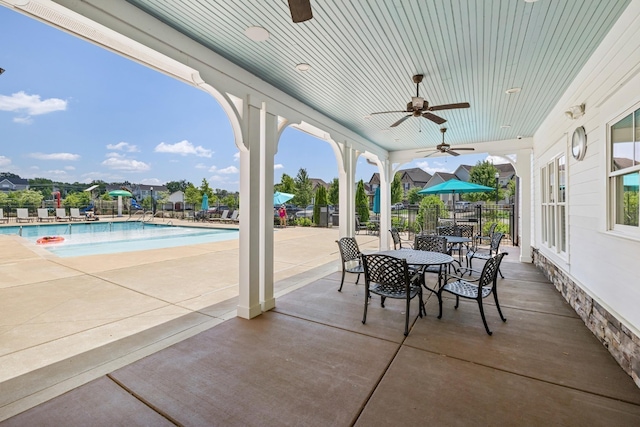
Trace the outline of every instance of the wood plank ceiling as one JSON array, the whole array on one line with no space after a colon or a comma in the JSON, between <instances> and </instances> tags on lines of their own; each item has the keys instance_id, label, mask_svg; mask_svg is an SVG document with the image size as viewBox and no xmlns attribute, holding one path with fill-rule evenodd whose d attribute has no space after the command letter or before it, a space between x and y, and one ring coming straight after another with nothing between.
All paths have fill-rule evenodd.
<instances>
[{"instance_id":1,"label":"wood plank ceiling","mask_svg":"<svg viewBox=\"0 0 640 427\"><path fill-rule=\"evenodd\" d=\"M134 5L357 133L390 151L433 147L442 140L438 125L423 118L410 118L395 128L388 127L402 117L402 112L367 117L373 112L404 109L417 90L411 75L425 74L419 93L432 105L462 102L470 102L470 109L437 111L446 120L446 142L457 145L532 136L541 123L627 6L630 0L540 0L533 2L516 0L312 0L313 20L298 24L291 22L287 0L252 1L240 0L127 0ZM253 42L244 33L251 26L263 26L270 34L269 40ZM298 63L308 63L312 68L305 73L295 70ZM505 90L520 87L520 93L508 95Z\"/></svg>"}]
</instances>

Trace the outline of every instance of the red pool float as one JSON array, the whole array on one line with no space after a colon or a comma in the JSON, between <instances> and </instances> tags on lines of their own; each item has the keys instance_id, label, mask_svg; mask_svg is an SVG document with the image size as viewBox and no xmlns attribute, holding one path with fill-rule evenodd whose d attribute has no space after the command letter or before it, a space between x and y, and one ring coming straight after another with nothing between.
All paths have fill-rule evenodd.
<instances>
[{"instance_id":1,"label":"red pool float","mask_svg":"<svg viewBox=\"0 0 640 427\"><path fill-rule=\"evenodd\" d=\"M64 238L61 236L45 236L38 239L36 240L37 244L38 244L59 243L64 241Z\"/></svg>"}]
</instances>

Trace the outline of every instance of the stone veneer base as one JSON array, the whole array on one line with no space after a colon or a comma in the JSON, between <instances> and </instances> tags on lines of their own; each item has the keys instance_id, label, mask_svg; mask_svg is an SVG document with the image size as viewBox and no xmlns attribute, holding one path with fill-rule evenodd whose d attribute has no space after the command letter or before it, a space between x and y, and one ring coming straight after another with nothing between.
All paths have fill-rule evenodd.
<instances>
[{"instance_id":1,"label":"stone veneer base","mask_svg":"<svg viewBox=\"0 0 640 427\"><path fill-rule=\"evenodd\" d=\"M631 376L636 385L640 388L640 338L625 326L574 282L555 264L539 252L536 248L532 248L533 260L535 266L541 269L548 279L562 295L601 343L605 346L627 374Z\"/></svg>"}]
</instances>

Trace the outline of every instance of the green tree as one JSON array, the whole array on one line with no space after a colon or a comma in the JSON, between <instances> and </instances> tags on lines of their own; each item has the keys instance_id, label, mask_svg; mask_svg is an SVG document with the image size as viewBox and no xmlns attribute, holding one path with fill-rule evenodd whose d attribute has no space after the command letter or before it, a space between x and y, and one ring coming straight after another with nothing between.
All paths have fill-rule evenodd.
<instances>
[{"instance_id":1,"label":"green tree","mask_svg":"<svg viewBox=\"0 0 640 427\"><path fill-rule=\"evenodd\" d=\"M310 179L305 168L300 168L295 179L295 197L292 199L294 204L301 206L307 206L311 202L312 194L312 184Z\"/></svg>"},{"instance_id":2,"label":"green tree","mask_svg":"<svg viewBox=\"0 0 640 427\"><path fill-rule=\"evenodd\" d=\"M332 182L330 184L328 192L328 199L330 204L335 206L339 205L339 179L337 178L333 178Z\"/></svg>"},{"instance_id":3,"label":"green tree","mask_svg":"<svg viewBox=\"0 0 640 427\"><path fill-rule=\"evenodd\" d=\"M16 203L20 206L32 206L41 205L42 201L44 198L41 192L29 189L27 190L22 190L11 193Z\"/></svg>"},{"instance_id":4,"label":"green tree","mask_svg":"<svg viewBox=\"0 0 640 427\"><path fill-rule=\"evenodd\" d=\"M401 177L399 173L395 173L391 186L391 203L393 204L403 202L404 195L404 191L402 186Z\"/></svg>"},{"instance_id":5,"label":"green tree","mask_svg":"<svg viewBox=\"0 0 640 427\"><path fill-rule=\"evenodd\" d=\"M171 181L166 183L165 185L168 190L170 194L174 193L178 191L185 191L189 183L185 180L183 179L179 181Z\"/></svg>"},{"instance_id":6,"label":"green tree","mask_svg":"<svg viewBox=\"0 0 640 427\"><path fill-rule=\"evenodd\" d=\"M193 184L189 184L187 188L185 189L185 193L184 198L186 203L190 204L196 207L197 210L199 210L202 200L202 195L199 189L196 188Z\"/></svg>"},{"instance_id":7,"label":"green tree","mask_svg":"<svg viewBox=\"0 0 640 427\"><path fill-rule=\"evenodd\" d=\"M234 209L235 210L238 206L238 199L236 195L234 194L229 194L222 199L222 203L228 206L229 206L230 209Z\"/></svg>"},{"instance_id":8,"label":"green tree","mask_svg":"<svg viewBox=\"0 0 640 427\"><path fill-rule=\"evenodd\" d=\"M509 198L509 203L513 203L515 198L516 192L516 182L515 178L513 178L508 182L507 187L507 195Z\"/></svg>"},{"instance_id":9,"label":"green tree","mask_svg":"<svg viewBox=\"0 0 640 427\"><path fill-rule=\"evenodd\" d=\"M328 206L328 198L326 188L321 185L316 189L315 200L313 215L313 222L316 224L320 224L320 206Z\"/></svg>"},{"instance_id":10,"label":"green tree","mask_svg":"<svg viewBox=\"0 0 640 427\"><path fill-rule=\"evenodd\" d=\"M91 200L90 194L87 192L82 191L78 192L68 193L62 203L63 207L82 207L86 206L90 204Z\"/></svg>"},{"instance_id":11,"label":"green tree","mask_svg":"<svg viewBox=\"0 0 640 427\"><path fill-rule=\"evenodd\" d=\"M52 195L54 184L52 180L44 178L34 178L28 180L30 189L40 192L45 200L52 199Z\"/></svg>"},{"instance_id":12,"label":"green tree","mask_svg":"<svg viewBox=\"0 0 640 427\"><path fill-rule=\"evenodd\" d=\"M296 190L296 184L293 178L287 174L283 174L281 178L281 182L274 185L274 191L278 191L284 193L295 194Z\"/></svg>"},{"instance_id":13,"label":"green tree","mask_svg":"<svg viewBox=\"0 0 640 427\"><path fill-rule=\"evenodd\" d=\"M201 195L207 194L209 198L209 202L210 204L214 202L214 195L213 191L209 185L209 184L206 179L207 178L203 178L200 188Z\"/></svg>"},{"instance_id":14,"label":"green tree","mask_svg":"<svg viewBox=\"0 0 640 427\"><path fill-rule=\"evenodd\" d=\"M484 161L480 161L471 169L469 182L495 188L496 186L496 182L495 175L498 171L492 163L486 160ZM465 195L464 199L473 202L482 201L486 201L488 202L496 200L496 190L490 192L470 193Z\"/></svg>"},{"instance_id":15,"label":"green tree","mask_svg":"<svg viewBox=\"0 0 640 427\"><path fill-rule=\"evenodd\" d=\"M424 195L418 193L422 189L418 187L413 187L408 191L407 195L407 199L410 204L418 204L423 199Z\"/></svg>"},{"instance_id":16,"label":"green tree","mask_svg":"<svg viewBox=\"0 0 640 427\"><path fill-rule=\"evenodd\" d=\"M423 197L420 203L418 212L416 216L416 222L414 231L419 232L417 231L435 232L436 230L438 220L440 213L445 211L445 203L436 195L428 195Z\"/></svg>"},{"instance_id":17,"label":"green tree","mask_svg":"<svg viewBox=\"0 0 640 427\"><path fill-rule=\"evenodd\" d=\"M360 180L357 185L355 199L356 214L358 214L361 223L369 222L369 205L367 196L365 192L364 184L363 180Z\"/></svg>"}]
</instances>

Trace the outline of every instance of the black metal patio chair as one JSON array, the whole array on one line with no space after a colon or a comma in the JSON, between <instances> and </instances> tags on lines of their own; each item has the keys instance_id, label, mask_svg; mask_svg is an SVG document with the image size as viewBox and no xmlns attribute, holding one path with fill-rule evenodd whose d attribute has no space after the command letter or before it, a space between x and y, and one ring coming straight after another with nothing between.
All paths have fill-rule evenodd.
<instances>
[{"instance_id":1,"label":"black metal patio chair","mask_svg":"<svg viewBox=\"0 0 640 427\"><path fill-rule=\"evenodd\" d=\"M459 298L473 299L477 301L484 326L488 335L492 335L492 331L489 328L485 316L483 305L483 299L493 294L496 307L503 322L507 322L502 313L499 304L497 292L497 276L504 253L501 253L488 259L484 266L479 278L475 279L467 279L457 276L450 276L445 284L439 289L439 313L438 318L442 318L442 293L447 292L455 295L456 299L455 310L459 305Z\"/></svg>"},{"instance_id":2,"label":"black metal patio chair","mask_svg":"<svg viewBox=\"0 0 640 427\"><path fill-rule=\"evenodd\" d=\"M342 269L342 277L339 292L342 290L345 274L348 273L357 274L357 278L355 284L357 285L361 274L365 272L362 263L361 253L358 246L356 239L352 237L344 237L336 241L339 247L341 257Z\"/></svg>"},{"instance_id":3,"label":"black metal patio chair","mask_svg":"<svg viewBox=\"0 0 640 427\"><path fill-rule=\"evenodd\" d=\"M419 316L422 317L424 309L422 298L422 281L419 274L410 274L406 260L386 255L378 254L362 255L363 264L365 272L365 303L362 323L366 324L367 311L371 293L376 294L381 296L381 306L385 307L385 302L386 298L402 299L406 301L405 316L405 326L404 335L407 337L408 333L410 314L410 302L417 295L419 299Z\"/></svg>"},{"instance_id":4,"label":"black metal patio chair","mask_svg":"<svg viewBox=\"0 0 640 427\"><path fill-rule=\"evenodd\" d=\"M411 249L414 247L413 246L409 241L401 239L400 234L397 228L394 227L389 230L390 231L394 246L394 250L403 249ZM403 243L408 246L409 247L403 247Z\"/></svg>"},{"instance_id":5,"label":"black metal patio chair","mask_svg":"<svg viewBox=\"0 0 640 427\"><path fill-rule=\"evenodd\" d=\"M468 250L466 256L468 269L473 269L472 263L473 259L480 259L485 261L500 253L500 244L504 234L499 232L494 232L491 239L490 245L488 249L484 249L476 247ZM498 273L500 274L501 278L505 278L499 268ZM506 255L508 253L502 252Z\"/></svg>"}]
</instances>

